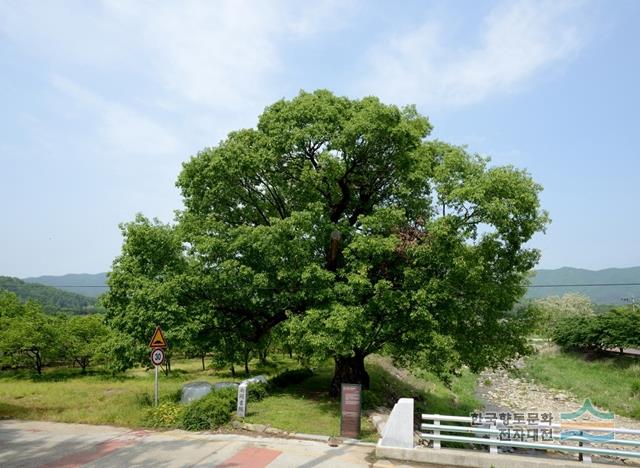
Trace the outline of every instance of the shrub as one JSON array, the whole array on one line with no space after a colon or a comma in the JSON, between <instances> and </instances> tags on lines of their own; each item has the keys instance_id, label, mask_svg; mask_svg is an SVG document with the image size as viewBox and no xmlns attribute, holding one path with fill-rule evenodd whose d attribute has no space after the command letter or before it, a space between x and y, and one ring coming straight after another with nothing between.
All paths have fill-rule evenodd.
<instances>
[{"instance_id":1,"label":"shrub","mask_svg":"<svg viewBox=\"0 0 640 468\"><path fill-rule=\"evenodd\" d=\"M270 384L276 387L283 388L292 385L299 384L313 375L313 371L307 368L299 368L301 369L286 370L277 375L270 380Z\"/></svg>"},{"instance_id":2,"label":"shrub","mask_svg":"<svg viewBox=\"0 0 640 468\"><path fill-rule=\"evenodd\" d=\"M153 397L149 394L145 392L143 393L139 393L135 395L135 399L137 404L140 406L145 406L149 407L153 406L154 400L153 402Z\"/></svg>"},{"instance_id":3,"label":"shrub","mask_svg":"<svg viewBox=\"0 0 640 468\"><path fill-rule=\"evenodd\" d=\"M600 337L601 333L599 325L601 321L594 317L577 315L562 318L557 323L553 332L553 339L559 346L565 349L573 349L585 351L592 350L596 350L600 348Z\"/></svg>"},{"instance_id":4,"label":"shrub","mask_svg":"<svg viewBox=\"0 0 640 468\"><path fill-rule=\"evenodd\" d=\"M262 383L255 383L248 386L247 393L247 397L248 401L260 401L264 399L268 394L267 388L266 384Z\"/></svg>"},{"instance_id":5,"label":"shrub","mask_svg":"<svg viewBox=\"0 0 640 468\"><path fill-rule=\"evenodd\" d=\"M235 389L223 389L212 392L201 399L193 402L186 407L182 416L181 427L187 430L198 431L214 429L229 422L231 418L231 412L236 408L236 398Z\"/></svg>"},{"instance_id":6,"label":"shrub","mask_svg":"<svg viewBox=\"0 0 640 468\"><path fill-rule=\"evenodd\" d=\"M180 421L183 411L183 407L175 403L165 402L156 407L150 409L147 414L146 419L146 423L150 426L156 428L162 428L177 427Z\"/></svg>"},{"instance_id":7,"label":"shrub","mask_svg":"<svg viewBox=\"0 0 640 468\"><path fill-rule=\"evenodd\" d=\"M640 380L635 380L637 381L632 382L631 387L631 396L635 398L640 397Z\"/></svg>"}]
</instances>

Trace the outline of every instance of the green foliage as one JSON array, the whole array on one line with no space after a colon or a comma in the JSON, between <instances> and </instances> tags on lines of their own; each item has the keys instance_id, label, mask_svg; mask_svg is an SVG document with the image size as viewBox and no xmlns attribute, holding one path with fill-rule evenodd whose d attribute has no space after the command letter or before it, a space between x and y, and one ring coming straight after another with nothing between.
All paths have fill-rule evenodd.
<instances>
[{"instance_id":1,"label":"green foliage","mask_svg":"<svg viewBox=\"0 0 640 468\"><path fill-rule=\"evenodd\" d=\"M570 293L562 296L551 296L537 300L530 304L535 308L539 316L538 325L536 332L541 335L548 336L552 334L562 320L579 316L593 316L595 307L587 296L580 294Z\"/></svg>"},{"instance_id":2,"label":"green foliage","mask_svg":"<svg viewBox=\"0 0 640 468\"><path fill-rule=\"evenodd\" d=\"M89 365L96 357L100 355L100 348L105 340L110 340L110 336L113 332L106 326L102 315L95 314L86 316L77 316L71 317L66 321L62 338L65 349L65 355L81 367L84 372Z\"/></svg>"},{"instance_id":3,"label":"green foliage","mask_svg":"<svg viewBox=\"0 0 640 468\"><path fill-rule=\"evenodd\" d=\"M286 370L280 373L269 380L269 384L275 387L284 388L289 386L298 384L304 381L309 378L313 375L313 371L307 368L299 368L301 369Z\"/></svg>"},{"instance_id":4,"label":"green foliage","mask_svg":"<svg viewBox=\"0 0 640 468\"><path fill-rule=\"evenodd\" d=\"M247 395L248 401L252 401L254 402L263 400L268 394L267 385L260 383L254 383L249 385L247 391Z\"/></svg>"},{"instance_id":5,"label":"green foliage","mask_svg":"<svg viewBox=\"0 0 640 468\"><path fill-rule=\"evenodd\" d=\"M148 411L145 421L148 426L155 428L176 428L184 419L183 413L185 412L184 407L179 404L172 402L163 402L156 407L150 408Z\"/></svg>"},{"instance_id":6,"label":"green foliage","mask_svg":"<svg viewBox=\"0 0 640 468\"><path fill-rule=\"evenodd\" d=\"M553 340L564 349L587 350L619 349L640 347L640 311L631 307L614 309L599 315L577 315L565 317L557 321L553 333Z\"/></svg>"},{"instance_id":7,"label":"green foliage","mask_svg":"<svg viewBox=\"0 0 640 468\"><path fill-rule=\"evenodd\" d=\"M591 350L596 350L600 348L600 338L596 320L591 317L581 315L573 317L564 317L557 322L553 332L553 340L560 346L565 349L574 349L586 351Z\"/></svg>"},{"instance_id":8,"label":"green foliage","mask_svg":"<svg viewBox=\"0 0 640 468\"><path fill-rule=\"evenodd\" d=\"M95 311L96 299L69 292L63 291L54 287L46 286L42 284L28 283L17 278L0 276L0 292L3 290L15 293L21 301L34 300L42 304L45 311L50 312L66 311L77 314L85 314Z\"/></svg>"},{"instance_id":9,"label":"green foliage","mask_svg":"<svg viewBox=\"0 0 640 468\"><path fill-rule=\"evenodd\" d=\"M597 324L599 331L601 347L610 349L617 348L622 350L625 348L640 348L640 310L630 307L613 309L605 313L598 317Z\"/></svg>"},{"instance_id":10,"label":"green foliage","mask_svg":"<svg viewBox=\"0 0 640 468\"><path fill-rule=\"evenodd\" d=\"M104 363L106 369L110 371L112 374L121 373L133 367L137 363L143 361L144 356L148 357L149 349L139 344L136 344L131 337L123 333L112 330L109 334L106 339L101 342L96 351L96 358Z\"/></svg>"},{"instance_id":11,"label":"green foliage","mask_svg":"<svg viewBox=\"0 0 640 468\"><path fill-rule=\"evenodd\" d=\"M101 303L107 309L106 320L109 325L130 338L134 347L134 352L128 354L123 362L130 358L141 363L149 358L141 350L145 348L156 326L161 326L172 349L179 348L186 334L184 328L187 324L186 315L186 308L179 299L184 289L188 287L187 279L181 276L185 269L185 263L182 257L182 244L173 229L154 220L150 221L139 214L133 222L121 225L125 241L122 254L114 262L112 271L108 277L110 289L101 299Z\"/></svg>"},{"instance_id":12,"label":"green foliage","mask_svg":"<svg viewBox=\"0 0 640 468\"><path fill-rule=\"evenodd\" d=\"M630 396L633 398L640 398L640 380L636 380L631 383L631 387Z\"/></svg>"},{"instance_id":13,"label":"green foliage","mask_svg":"<svg viewBox=\"0 0 640 468\"><path fill-rule=\"evenodd\" d=\"M181 427L186 430L197 431L211 430L223 425L230 421L231 417L231 412L236 408L236 400L235 389L220 389L222 390L213 391L204 397L191 403L186 407L182 416Z\"/></svg>"},{"instance_id":14,"label":"green foliage","mask_svg":"<svg viewBox=\"0 0 640 468\"><path fill-rule=\"evenodd\" d=\"M4 365L16 367L30 365L40 375L44 366L63 355L64 350L62 344L61 335L64 324L63 318L45 314L39 304L31 301L24 304L17 303L17 297L11 293L4 293L0 301L6 308L0 312L0 359Z\"/></svg>"},{"instance_id":15,"label":"green foliage","mask_svg":"<svg viewBox=\"0 0 640 468\"><path fill-rule=\"evenodd\" d=\"M526 274L538 262L539 253L525 245L549 221L537 198L541 188L526 172L509 166L491 168L488 159L467 152L465 148L426 139L431 130L430 122L413 107L387 106L374 97L353 100L320 90L273 103L259 118L257 128L234 131L216 147L204 149L184 165L177 182L186 206L172 227L140 216L123 227L124 245L109 277L110 290L104 300L110 324L142 343L158 323L182 346L190 346L188 330L197 330L198 347L205 343L232 362L241 342L254 346L275 326L286 321L287 341L307 363L331 358L337 363L332 391L343 381L368 383L363 363L366 355L384 350L406 365L432 368L442 377L457 371L463 364L475 369L499 364L527 350L525 335L530 319L514 307L525 291Z\"/></svg>"}]
</instances>

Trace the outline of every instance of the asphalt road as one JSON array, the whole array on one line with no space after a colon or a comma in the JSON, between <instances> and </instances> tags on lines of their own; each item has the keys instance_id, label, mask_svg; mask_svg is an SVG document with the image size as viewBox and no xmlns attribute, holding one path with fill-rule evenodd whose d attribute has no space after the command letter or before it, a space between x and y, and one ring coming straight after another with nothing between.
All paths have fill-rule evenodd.
<instances>
[{"instance_id":1,"label":"asphalt road","mask_svg":"<svg viewBox=\"0 0 640 468\"><path fill-rule=\"evenodd\" d=\"M373 444L341 445L332 448L325 442L307 440L252 437L246 435L194 433L181 431L153 432L106 426L98 426L31 421L4 420L0 422L0 467L123 467L152 466L156 468L206 466L242 468L327 467L395 467L410 466L394 462L375 459Z\"/></svg>"}]
</instances>

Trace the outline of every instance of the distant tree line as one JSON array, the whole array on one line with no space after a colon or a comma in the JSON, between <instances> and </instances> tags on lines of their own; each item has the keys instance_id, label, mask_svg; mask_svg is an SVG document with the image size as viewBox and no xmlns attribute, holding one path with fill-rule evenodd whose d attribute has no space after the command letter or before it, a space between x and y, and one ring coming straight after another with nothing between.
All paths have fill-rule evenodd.
<instances>
[{"instance_id":1,"label":"distant tree line","mask_svg":"<svg viewBox=\"0 0 640 468\"><path fill-rule=\"evenodd\" d=\"M62 312L74 314L85 314L97 311L96 299L78 294L65 291L57 288L35 283L28 283L17 278L0 276L0 290L10 291L17 295L22 301L34 300L40 303L46 312Z\"/></svg>"},{"instance_id":2,"label":"distant tree line","mask_svg":"<svg viewBox=\"0 0 640 468\"><path fill-rule=\"evenodd\" d=\"M42 305L32 300L23 303L15 293L7 291L0 291L0 365L3 369L29 367L41 374L45 366L69 364L81 368L83 373L91 365L101 363L115 371L124 370L134 364L130 351L131 339L113 330L104 323L104 317L100 314L70 316L62 313L54 314L46 313Z\"/></svg>"},{"instance_id":3,"label":"distant tree line","mask_svg":"<svg viewBox=\"0 0 640 468\"><path fill-rule=\"evenodd\" d=\"M23 302L16 293L0 290L0 369L30 368L40 375L46 366L70 366L80 368L83 373L92 367L99 365L103 369L113 373L122 372L137 365L150 367L147 341L151 335L138 339L116 330L109 325L102 314L72 315L61 313L49 313L39 302L32 300ZM263 364L267 363L268 352L276 349L291 356L291 347L284 342L279 329L275 329L258 343L252 344L245 343L231 336L205 336L192 330L167 330L170 347L167 351L166 372L170 370L171 358L175 356L201 358L203 371L209 365L218 368L228 368L234 376L239 365L246 374L250 371L248 362L255 357Z\"/></svg>"},{"instance_id":4,"label":"distant tree line","mask_svg":"<svg viewBox=\"0 0 640 468\"><path fill-rule=\"evenodd\" d=\"M568 294L562 297L554 296L540 300L535 303L541 318L541 329L563 349L585 351L617 350L622 353L629 348L640 348L640 310L633 307L616 307L603 311L601 307L594 306L587 297L577 294Z\"/></svg>"}]
</instances>

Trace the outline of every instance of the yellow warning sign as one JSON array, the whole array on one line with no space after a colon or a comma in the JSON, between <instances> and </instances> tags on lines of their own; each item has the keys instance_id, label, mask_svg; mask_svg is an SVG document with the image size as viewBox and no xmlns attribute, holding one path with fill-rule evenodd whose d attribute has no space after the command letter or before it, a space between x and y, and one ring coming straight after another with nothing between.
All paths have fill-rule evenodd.
<instances>
[{"instance_id":1,"label":"yellow warning sign","mask_svg":"<svg viewBox=\"0 0 640 468\"><path fill-rule=\"evenodd\" d=\"M166 348L167 344L165 338L161 329L158 325L155 330L152 338L149 344L150 348Z\"/></svg>"}]
</instances>

